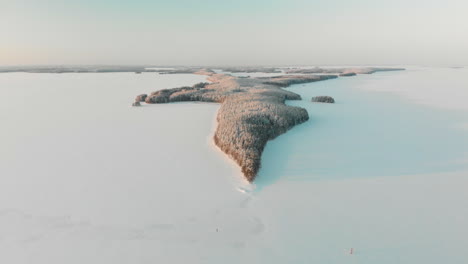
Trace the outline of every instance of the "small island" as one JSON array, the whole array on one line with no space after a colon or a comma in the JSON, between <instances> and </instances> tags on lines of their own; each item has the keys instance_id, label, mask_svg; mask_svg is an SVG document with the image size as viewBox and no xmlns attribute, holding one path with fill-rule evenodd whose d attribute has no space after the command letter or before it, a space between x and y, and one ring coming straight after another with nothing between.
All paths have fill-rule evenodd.
<instances>
[{"instance_id":1,"label":"small island","mask_svg":"<svg viewBox=\"0 0 468 264\"><path fill-rule=\"evenodd\" d=\"M311 99L312 102L325 103L335 103L335 101L333 97L327 96L316 96Z\"/></svg>"}]
</instances>

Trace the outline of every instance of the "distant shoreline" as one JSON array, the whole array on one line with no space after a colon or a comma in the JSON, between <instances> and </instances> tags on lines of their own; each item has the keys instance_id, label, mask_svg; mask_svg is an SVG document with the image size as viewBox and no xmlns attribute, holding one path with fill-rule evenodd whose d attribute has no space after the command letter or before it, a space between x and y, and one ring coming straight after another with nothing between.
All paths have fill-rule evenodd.
<instances>
[{"instance_id":1,"label":"distant shoreline","mask_svg":"<svg viewBox=\"0 0 468 264\"><path fill-rule=\"evenodd\" d=\"M305 74L316 73L322 73L339 74L348 71L357 71L365 69L379 69L376 67L312 67L314 68L300 66L256 67L246 66L248 67L223 67L225 66L216 67L194 66L195 67L183 66L144 66L140 65L134 66L105 65L101 66L67 66L0 66L0 73L11 73L15 72L36 73L107 73L130 72L138 73L147 72L153 72L163 74L192 74L204 69L218 69L224 72L239 73L276 73L280 74L285 73L301 73ZM403 70L403 68L380 68L380 69L393 70ZM369 72L358 72L361 73L371 73Z\"/></svg>"}]
</instances>

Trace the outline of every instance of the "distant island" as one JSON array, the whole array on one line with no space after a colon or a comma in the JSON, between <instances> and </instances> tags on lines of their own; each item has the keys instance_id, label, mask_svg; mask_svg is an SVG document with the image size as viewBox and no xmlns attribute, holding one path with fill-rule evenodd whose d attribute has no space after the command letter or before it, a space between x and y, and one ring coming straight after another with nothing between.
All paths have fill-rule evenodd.
<instances>
[{"instance_id":1,"label":"distant island","mask_svg":"<svg viewBox=\"0 0 468 264\"><path fill-rule=\"evenodd\" d=\"M380 71L405 70L400 68L339 68L325 69L321 68L303 69L299 68L286 70L285 73L275 68L229 67L220 69L224 72L252 72L279 73L279 76L267 77L236 77L229 74L216 73L213 69L187 68L160 71L166 74L189 73L207 75L209 83L200 83L193 86L159 90L148 94L141 94L136 97L134 105L138 106L142 102L153 104L187 101L214 102L221 104L217 117L217 126L214 136L214 142L219 148L237 162L247 180L253 182L261 166L261 156L267 142L284 133L294 126L305 122L310 118L305 108L285 105L285 100L301 100L301 95L282 89L291 85L333 79L339 76L352 76L358 74L369 74Z\"/></svg>"}]
</instances>

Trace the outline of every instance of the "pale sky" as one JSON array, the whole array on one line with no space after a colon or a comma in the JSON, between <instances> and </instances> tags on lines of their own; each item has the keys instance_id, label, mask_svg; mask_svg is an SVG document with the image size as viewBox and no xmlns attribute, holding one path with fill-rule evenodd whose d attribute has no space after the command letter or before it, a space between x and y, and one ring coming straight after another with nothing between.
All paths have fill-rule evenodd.
<instances>
[{"instance_id":1,"label":"pale sky","mask_svg":"<svg viewBox=\"0 0 468 264\"><path fill-rule=\"evenodd\" d=\"M354 65L375 64L468 65L468 0L462 0L265 0L243 0L231 1L209 0L74 0L0 0L0 65L39 64L142 64L165 65Z\"/></svg>"}]
</instances>

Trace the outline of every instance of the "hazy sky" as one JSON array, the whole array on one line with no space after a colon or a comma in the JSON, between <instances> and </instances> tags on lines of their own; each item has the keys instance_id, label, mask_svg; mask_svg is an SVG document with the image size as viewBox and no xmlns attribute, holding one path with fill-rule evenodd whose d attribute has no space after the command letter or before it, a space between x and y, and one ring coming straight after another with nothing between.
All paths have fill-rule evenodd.
<instances>
[{"instance_id":1,"label":"hazy sky","mask_svg":"<svg viewBox=\"0 0 468 264\"><path fill-rule=\"evenodd\" d=\"M255 65L266 64L296 65L301 64L401 64L468 65L468 0L255 0L222 1L218 0L74 0L0 0L0 65L27 64L166 64L216 65L245 64Z\"/></svg>"}]
</instances>

